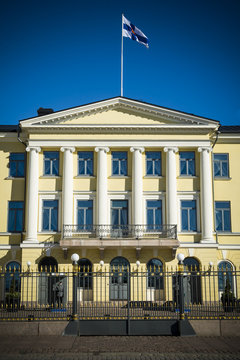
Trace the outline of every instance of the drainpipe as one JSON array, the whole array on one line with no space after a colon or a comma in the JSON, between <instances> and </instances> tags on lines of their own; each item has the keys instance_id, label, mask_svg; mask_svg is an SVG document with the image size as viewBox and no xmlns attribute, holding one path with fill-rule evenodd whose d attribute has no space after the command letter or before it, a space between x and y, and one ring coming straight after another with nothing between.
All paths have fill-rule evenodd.
<instances>
[{"instance_id":1,"label":"drainpipe","mask_svg":"<svg viewBox=\"0 0 240 360\"><path fill-rule=\"evenodd\" d=\"M216 234L216 243L218 243L218 236L216 228L215 211L215 200L214 183L214 168L213 151L212 154L212 187L213 201L214 217L213 222L214 226L214 230ZM216 137L214 141L212 147L212 151L215 146L217 142L220 132L219 130L216 130L215 135L216 133Z\"/></svg>"},{"instance_id":2,"label":"drainpipe","mask_svg":"<svg viewBox=\"0 0 240 360\"><path fill-rule=\"evenodd\" d=\"M27 231L26 230L25 227L25 223L26 205L26 184L27 166L27 154L25 150L25 155L24 178L24 206L23 221L24 227L22 232L21 233L21 243L23 240L23 232ZM17 136L17 140L25 146L26 149L27 145L20 137L20 134L22 130L21 129L20 125L18 124Z\"/></svg>"}]
</instances>

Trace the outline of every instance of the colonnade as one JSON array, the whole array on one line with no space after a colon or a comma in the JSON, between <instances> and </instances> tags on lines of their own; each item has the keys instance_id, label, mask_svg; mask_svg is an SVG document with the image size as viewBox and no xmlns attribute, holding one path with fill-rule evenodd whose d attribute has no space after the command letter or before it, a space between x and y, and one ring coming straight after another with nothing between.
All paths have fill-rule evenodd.
<instances>
[{"instance_id":1,"label":"colonnade","mask_svg":"<svg viewBox=\"0 0 240 360\"><path fill-rule=\"evenodd\" d=\"M201 216L202 242L211 242L213 229L212 218L213 207L212 200L212 178L210 157L211 147L199 147L200 158ZM38 172L40 147L29 146L26 150L29 154L27 192L27 209L26 242L38 242L37 238L38 200L38 182L39 174ZM131 147L129 151L133 153L132 170L132 225L140 225L144 223L142 216L143 181L142 154L144 151L144 147ZM176 157L178 151L178 147L164 147L164 152L166 152L166 192L167 224L178 224L177 205ZM74 147L60 147L64 155L63 162L63 176L62 199L62 218L63 224L72 224L73 194L73 157ZM96 147L97 157L97 192L96 196L97 202L97 215L96 224L101 225L106 224L107 214L107 153L111 150L107 147Z\"/></svg>"}]
</instances>

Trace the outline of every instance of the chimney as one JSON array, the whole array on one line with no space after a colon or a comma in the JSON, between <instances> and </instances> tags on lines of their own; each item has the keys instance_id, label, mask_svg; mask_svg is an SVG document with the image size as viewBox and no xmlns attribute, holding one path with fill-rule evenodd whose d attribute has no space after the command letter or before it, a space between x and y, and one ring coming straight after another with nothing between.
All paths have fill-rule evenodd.
<instances>
[{"instance_id":1,"label":"chimney","mask_svg":"<svg viewBox=\"0 0 240 360\"><path fill-rule=\"evenodd\" d=\"M42 116L53 113L54 112L53 109L49 108L43 108L41 107L37 110L38 116Z\"/></svg>"}]
</instances>

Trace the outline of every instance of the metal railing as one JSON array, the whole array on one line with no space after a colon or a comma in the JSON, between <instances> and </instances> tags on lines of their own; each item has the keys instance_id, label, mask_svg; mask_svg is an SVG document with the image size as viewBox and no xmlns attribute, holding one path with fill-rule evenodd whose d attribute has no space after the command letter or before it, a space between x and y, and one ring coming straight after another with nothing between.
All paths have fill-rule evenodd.
<instances>
[{"instance_id":1,"label":"metal railing","mask_svg":"<svg viewBox=\"0 0 240 360\"><path fill-rule=\"evenodd\" d=\"M98 270L93 272L88 268L80 267L74 272L70 264L69 269L64 268L61 270L48 267L39 272L29 270L20 272L12 269L0 272L0 321L53 320L66 320L74 317L80 320L105 319L178 319L183 314L188 319L240 319L240 301L239 297L240 271L212 270L185 270L179 273L178 269L164 270L156 268L131 267L131 271L127 268L99 266Z\"/></svg>"},{"instance_id":2,"label":"metal railing","mask_svg":"<svg viewBox=\"0 0 240 360\"><path fill-rule=\"evenodd\" d=\"M172 225L165 224L163 225L63 225L63 238L76 237L86 236L96 238L139 238L152 237L172 239L177 239L177 225Z\"/></svg>"}]
</instances>

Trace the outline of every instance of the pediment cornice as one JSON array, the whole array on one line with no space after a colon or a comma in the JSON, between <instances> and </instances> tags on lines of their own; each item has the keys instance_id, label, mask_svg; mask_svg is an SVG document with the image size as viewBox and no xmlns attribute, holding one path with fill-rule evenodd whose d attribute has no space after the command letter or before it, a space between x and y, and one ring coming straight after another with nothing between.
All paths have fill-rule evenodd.
<instances>
[{"instance_id":1,"label":"pediment cornice","mask_svg":"<svg viewBox=\"0 0 240 360\"><path fill-rule=\"evenodd\" d=\"M197 126L211 128L217 128L219 124L217 121L212 120L185 113L178 111L157 106L138 101L120 97L115 98L93 103L70 109L55 112L50 114L21 121L20 125L23 129L52 128L60 128L68 129L72 127L76 129L77 125L76 123L72 124L66 123L72 120L79 118L86 117L90 115L109 111L110 110L114 110L126 112L130 112L134 114L153 118L156 120L162 121L166 120L168 124L163 124L155 125L154 128L158 127L162 127L162 128L171 126L187 127L193 127ZM92 128L105 128L109 126L99 124L91 125ZM143 127L148 128L148 125L135 125L134 128L139 128ZM117 127L121 127L121 125L117 124L109 127L113 128ZM84 125L79 125L83 131ZM127 128L124 124L123 126Z\"/></svg>"}]
</instances>

